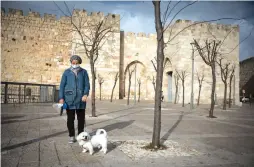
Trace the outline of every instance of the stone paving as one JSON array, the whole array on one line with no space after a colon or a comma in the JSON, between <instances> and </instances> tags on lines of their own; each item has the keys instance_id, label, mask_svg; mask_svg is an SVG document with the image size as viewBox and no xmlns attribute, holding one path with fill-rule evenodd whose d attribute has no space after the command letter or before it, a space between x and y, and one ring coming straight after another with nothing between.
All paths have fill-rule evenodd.
<instances>
[{"instance_id":1,"label":"stone paving","mask_svg":"<svg viewBox=\"0 0 254 167\"><path fill-rule=\"evenodd\" d=\"M1 163L3 167L7 167L11 166L20 167L37 166L42 167L71 166L92 166L96 167L117 166L154 166L158 167L163 166L178 167L182 166L189 167L193 166L208 167L215 167L219 166L228 167L240 167L245 166L250 167L254 167L254 106L244 105L240 108L236 107L223 112L218 106L213 114L218 117L214 119L207 118L208 113L207 106L200 106L192 111L189 110L189 104L184 107L167 103L163 103L162 110L162 126L161 135L162 139L177 143L182 149L186 146L192 150L196 150L199 154L192 155L176 154L168 153L172 156L157 156L153 158L150 156L144 156L138 159L133 158L128 154L134 151L133 146L124 145L125 141L144 141L151 142L153 119L153 102L144 102L133 105L127 106L125 101L117 101L111 103L107 101L97 101L97 118L90 117L90 110L88 106L86 118L87 130L92 132L98 128L104 128L108 131L109 139L109 152L104 156L100 151L91 156L86 153L82 153L82 149L76 144L68 144L68 134L66 124L66 114L60 117L58 112L52 108L52 104L28 104L16 105L10 104L1 106ZM122 148L131 150L121 150Z\"/></svg>"}]
</instances>

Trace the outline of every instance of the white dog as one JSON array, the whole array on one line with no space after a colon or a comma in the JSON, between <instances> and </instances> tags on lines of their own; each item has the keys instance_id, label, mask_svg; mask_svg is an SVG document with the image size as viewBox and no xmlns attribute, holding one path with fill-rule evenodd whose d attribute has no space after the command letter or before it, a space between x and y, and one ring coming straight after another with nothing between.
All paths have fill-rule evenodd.
<instances>
[{"instance_id":1,"label":"white dog","mask_svg":"<svg viewBox=\"0 0 254 167\"><path fill-rule=\"evenodd\" d=\"M83 151L81 152L85 152L89 151L90 155L92 155L94 151L93 148L97 147L98 149L102 148L101 151L103 151L105 155L107 151L107 132L103 129L99 129L96 131L96 135L95 135L91 137L88 132L85 131L79 134L76 138L79 144L79 145L83 147Z\"/></svg>"}]
</instances>

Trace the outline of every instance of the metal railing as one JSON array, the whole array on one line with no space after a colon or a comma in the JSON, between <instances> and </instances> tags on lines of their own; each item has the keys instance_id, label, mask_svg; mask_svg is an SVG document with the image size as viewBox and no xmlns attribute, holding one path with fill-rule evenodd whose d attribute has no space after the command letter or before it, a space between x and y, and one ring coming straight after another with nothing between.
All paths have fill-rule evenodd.
<instances>
[{"instance_id":1,"label":"metal railing","mask_svg":"<svg viewBox=\"0 0 254 167\"><path fill-rule=\"evenodd\" d=\"M44 103L55 102L57 97L58 97L57 94L56 85L42 84L25 83L15 82L1 82L1 103L7 104L10 103Z\"/></svg>"}]
</instances>

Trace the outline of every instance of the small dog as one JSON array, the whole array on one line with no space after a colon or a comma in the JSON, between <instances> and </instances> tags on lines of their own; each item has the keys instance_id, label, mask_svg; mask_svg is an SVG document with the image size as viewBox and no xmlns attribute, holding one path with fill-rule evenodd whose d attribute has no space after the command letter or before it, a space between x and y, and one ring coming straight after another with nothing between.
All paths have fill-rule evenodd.
<instances>
[{"instance_id":1,"label":"small dog","mask_svg":"<svg viewBox=\"0 0 254 167\"><path fill-rule=\"evenodd\" d=\"M94 150L93 148L97 147L99 150L101 147L101 151L103 151L105 155L107 151L107 132L103 129L98 129L95 135L91 137L89 133L85 131L79 134L76 138L79 144L79 145L83 147L83 151L81 152L85 152L89 151L89 152L91 156L94 152Z\"/></svg>"}]
</instances>

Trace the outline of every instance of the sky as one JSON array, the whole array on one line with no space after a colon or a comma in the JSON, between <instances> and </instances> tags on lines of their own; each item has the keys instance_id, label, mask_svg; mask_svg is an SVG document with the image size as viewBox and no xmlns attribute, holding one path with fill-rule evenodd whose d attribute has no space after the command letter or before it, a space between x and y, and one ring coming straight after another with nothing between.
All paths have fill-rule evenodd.
<instances>
[{"instance_id":1,"label":"sky","mask_svg":"<svg viewBox=\"0 0 254 167\"><path fill-rule=\"evenodd\" d=\"M174 20L181 19L200 21L217 19L222 18L244 18L241 22L234 20L223 20L219 23L232 24L240 24L240 61L254 56L254 46L253 48L254 40L254 2L248 1L232 1L234 2L226 1L199 1L185 9L177 15ZM121 16L120 28L126 32L136 32L155 33L154 12L152 1L75 1L77 2L69 1L67 3L70 8L84 9L88 12L96 12L100 11L105 14L109 13L120 14ZM9 8L23 9L25 15L28 13L29 9L39 12L42 17L44 13L55 14L59 17L63 14L58 9L53 1L1 1L1 7L5 8L6 13ZM174 9L171 16L173 16L183 7L190 2L186 1L182 1ZM161 2L161 11L164 12L168 2ZM55 1L63 10L64 6L63 2ZM178 2L174 1L170 3L172 7ZM173 18L170 16L169 21Z\"/></svg>"}]
</instances>

